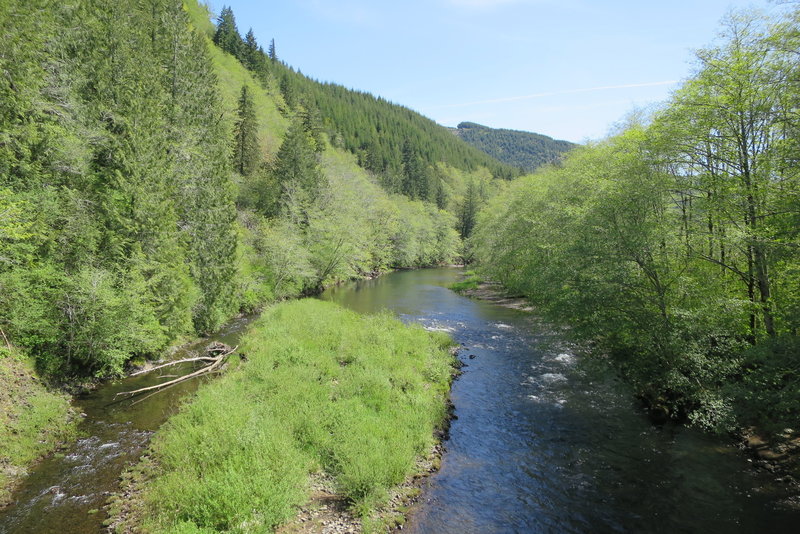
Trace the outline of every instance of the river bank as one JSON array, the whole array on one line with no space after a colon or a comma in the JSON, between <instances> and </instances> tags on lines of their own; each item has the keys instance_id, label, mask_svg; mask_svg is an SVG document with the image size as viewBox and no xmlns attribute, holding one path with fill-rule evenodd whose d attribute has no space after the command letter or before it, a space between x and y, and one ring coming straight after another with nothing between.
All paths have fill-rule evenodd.
<instances>
[{"instance_id":1,"label":"river bank","mask_svg":"<svg viewBox=\"0 0 800 534\"><path fill-rule=\"evenodd\" d=\"M56 449L62 444L75 438L78 415L71 406L69 396L46 386L37 376L29 358L16 349L8 345L0 348L0 510L8 504L14 487L26 476L30 467L40 458Z\"/></svg>"},{"instance_id":2,"label":"river bank","mask_svg":"<svg viewBox=\"0 0 800 534\"><path fill-rule=\"evenodd\" d=\"M46 380L39 376L34 367L33 360L11 344L4 336L0 340L0 433L0 510L9 505L15 490L23 483L30 472L48 456L75 445L82 416L81 399L89 397L102 388L129 378L133 375L175 358L181 353L192 353L197 346L223 335L229 335L230 326L250 322L256 315L243 313L232 317L220 331L205 337L181 338L165 350L158 360L134 359L125 364L122 376L104 379L75 377L54 385L46 384ZM364 275L364 279L374 279L386 273L373 272ZM326 288L317 288L310 295L317 295ZM91 436L91 430L82 432Z\"/></svg>"},{"instance_id":3,"label":"river bank","mask_svg":"<svg viewBox=\"0 0 800 534\"><path fill-rule=\"evenodd\" d=\"M781 435L771 436L753 427L730 432L730 439L748 458L754 468L769 473L777 483L785 485L794 494L780 500L778 505L800 511L800 433L794 429L786 429ZM517 295L509 295L501 284L479 279L473 276L475 283L468 287L458 290L461 295L508 308L522 311L533 312L534 308L525 297Z\"/></svg>"}]
</instances>

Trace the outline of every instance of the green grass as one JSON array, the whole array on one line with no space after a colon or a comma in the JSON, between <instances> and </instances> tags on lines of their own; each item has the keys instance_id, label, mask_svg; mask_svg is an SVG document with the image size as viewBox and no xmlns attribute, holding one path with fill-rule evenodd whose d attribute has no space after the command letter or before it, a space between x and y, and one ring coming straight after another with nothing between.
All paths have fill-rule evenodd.
<instances>
[{"instance_id":1,"label":"green grass","mask_svg":"<svg viewBox=\"0 0 800 534\"><path fill-rule=\"evenodd\" d=\"M247 84L252 91L258 124L258 137L264 158L270 160L277 153L289 124L289 120L283 117L278 110L275 98L269 94L244 66L233 56L224 52L209 42L208 50L218 78L218 86L226 112L224 118L231 133L237 114L238 103L243 85Z\"/></svg>"},{"instance_id":2,"label":"green grass","mask_svg":"<svg viewBox=\"0 0 800 534\"><path fill-rule=\"evenodd\" d=\"M388 314L364 317L330 303L310 300L283 303L266 311L243 340L241 349L250 359L199 391L198 395L156 435L152 447L156 475L145 489L145 527L156 532L264 532L292 518L307 497L309 474L323 470L334 477L338 492L347 498L358 515L366 516L387 499L387 491L414 473L416 460L428 454L434 442L434 431L446 419L446 400L453 371L449 337L414 326L407 327Z\"/></svg>"},{"instance_id":3,"label":"green grass","mask_svg":"<svg viewBox=\"0 0 800 534\"><path fill-rule=\"evenodd\" d=\"M184 10L188 13L192 25L202 34L210 38L215 34L215 26L211 20L212 14L208 6L205 2L194 0L190 0L183 3Z\"/></svg>"},{"instance_id":4,"label":"green grass","mask_svg":"<svg viewBox=\"0 0 800 534\"><path fill-rule=\"evenodd\" d=\"M468 271L464 273L466 278L464 280L454 283L449 286L449 290L450 289L457 292L461 292L474 289L477 289L482 282L482 278L477 275L474 271Z\"/></svg>"},{"instance_id":5,"label":"green grass","mask_svg":"<svg viewBox=\"0 0 800 534\"><path fill-rule=\"evenodd\" d=\"M2 347L0 351L0 505L8 499L11 486L18 479L25 474L27 467L38 458L51 451L60 443L74 436L75 425L67 395L51 391L40 382L33 371L33 366L29 359L15 350Z\"/></svg>"}]
</instances>

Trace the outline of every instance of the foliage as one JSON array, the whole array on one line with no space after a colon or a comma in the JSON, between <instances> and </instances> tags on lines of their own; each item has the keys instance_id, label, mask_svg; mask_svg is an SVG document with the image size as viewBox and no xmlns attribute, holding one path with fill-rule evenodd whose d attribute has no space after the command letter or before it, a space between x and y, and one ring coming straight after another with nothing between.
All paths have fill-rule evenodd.
<instances>
[{"instance_id":1,"label":"foliage","mask_svg":"<svg viewBox=\"0 0 800 534\"><path fill-rule=\"evenodd\" d=\"M216 30L214 34L214 43L227 53L231 54L240 59L244 59L243 56L245 49L244 44L238 30L233 12L230 7L224 6L217 20Z\"/></svg>"},{"instance_id":2,"label":"foliage","mask_svg":"<svg viewBox=\"0 0 800 534\"><path fill-rule=\"evenodd\" d=\"M535 133L504 129L496 129L469 122L461 122L454 131L464 141L506 164L520 169L524 172L532 172L544 165L557 163L562 158L563 154L574 148L575 144L561 140L555 140L547 136Z\"/></svg>"},{"instance_id":3,"label":"foliage","mask_svg":"<svg viewBox=\"0 0 800 534\"><path fill-rule=\"evenodd\" d=\"M270 41L267 54L259 45L250 31L243 40L237 30L233 13L229 7L223 7L218 19L214 41L221 49L242 62L264 86L269 87L282 102L278 105L286 117L295 114L319 114L321 129L325 131L336 147L343 148L357 155L360 166L382 177L383 185L391 192L401 192L413 199L423 198L435 202L439 183L436 174L429 172L439 161L468 172L473 172L482 167L488 169L495 178L510 179L519 173L515 169L502 163L453 136L447 129L408 109L367 93L350 90L335 84L321 83L309 78L278 60L274 40ZM413 154L413 164L409 167L409 153Z\"/></svg>"},{"instance_id":4,"label":"foliage","mask_svg":"<svg viewBox=\"0 0 800 534\"><path fill-rule=\"evenodd\" d=\"M228 144L219 131L217 86L203 39L192 32L182 6L170 0L156 0L145 5L124 5L104 0L68 5L43 0L35 2L7 2L2 11L4 37L9 44L0 58L3 68L0 165L3 170L0 186L0 292L5 305L0 314L0 323L14 342L33 351L43 368L53 372L115 374L131 354L154 354L196 325L200 331L213 328L232 313L231 291L236 233L227 158Z\"/></svg>"},{"instance_id":5,"label":"foliage","mask_svg":"<svg viewBox=\"0 0 800 534\"><path fill-rule=\"evenodd\" d=\"M244 176L252 176L258 168L261 158L257 135L258 126L253 99L247 86L243 84L237 112L238 117L234 129L233 158L234 170Z\"/></svg>"},{"instance_id":6,"label":"foliage","mask_svg":"<svg viewBox=\"0 0 800 534\"><path fill-rule=\"evenodd\" d=\"M449 290L450 289L457 292L462 292L477 289L482 282L483 282L482 278L473 271L467 271L463 280L454 283L449 286Z\"/></svg>"},{"instance_id":7,"label":"foliage","mask_svg":"<svg viewBox=\"0 0 800 534\"><path fill-rule=\"evenodd\" d=\"M68 396L51 391L36 379L31 361L17 350L2 344L0 348L0 442L3 446L0 450L0 505L4 504L9 497L8 488L21 475L29 464L75 434L75 420L70 417L71 411Z\"/></svg>"},{"instance_id":8,"label":"foliage","mask_svg":"<svg viewBox=\"0 0 800 534\"><path fill-rule=\"evenodd\" d=\"M406 327L387 314L364 317L322 301L306 300L281 304L267 310L244 339L242 348L249 360L206 387L154 438L153 449L159 476L150 482L145 493L152 531L200 530L260 532L271 529L293 516L295 508L307 498L309 474L321 470L333 476L337 488L359 514L365 514L387 498L386 489L403 481L413 471L415 459L429 453L433 431L446 417L445 402L452 370L448 338L428 333L418 326Z\"/></svg>"},{"instance_id":9,"label":"foliage","mask_svg":"<svg viewBox=\"0 0 800 534\"><path fill-rule=\"evenodd\" d=\"M205 9L194 1L155 0L136 4L97 0L67 5L47 0L4 0L0 23L4 46L0 54L0 263L0 327L52 377L120 374L130 356L155 356L185 335L211 332L238 311L255 311L271 300L315 291L324 285L393 268L422 266L451 261L462 251L456 228L466 214L461 205L477 206L465 185L468 179L490 192L497 188L487 167L500 176L508 170L468 147L439 127L399 106L309 80L263 52L251 31L241 38L231 9L225 7L214 28ZM379 148L370 159L361 148L344 149L354 135ZM382 132L369 140L354 130L376 117Z\"/></svg>"},{"instance_id":10,"label":"foliage","mask_svg":"<svg viewBox=\"0 0 800 534\"><path fill-rule=\"evenodd\" d=\"M800 176L795 158L785 148L797 144L798 56L786 43L790 25L769 23L747 15L735 15L728 23L725 43L699 52L699 70L646 127L633 123L618 136L568 153L563 165L521 180L493 200L482 213L472 242L484 273L531 298L551 318L571 324L573 332L607 354L650 405L677 418L687 416L698 425L723 430L739 424L757 424L776 428L796 421L796 377L797 307L800 266L797 225L800 214Z\"/></svg>"}]
</instances>

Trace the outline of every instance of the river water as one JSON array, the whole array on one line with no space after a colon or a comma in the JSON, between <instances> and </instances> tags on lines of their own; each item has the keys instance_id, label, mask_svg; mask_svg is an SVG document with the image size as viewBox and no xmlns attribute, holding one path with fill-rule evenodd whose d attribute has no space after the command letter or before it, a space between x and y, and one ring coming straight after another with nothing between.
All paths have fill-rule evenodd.
<instances>
[{"instance_id":1,"label":"river water","mask_svg":"<svg viewBox=\"0 0 800 534\"><path fill-rule=\"evenodd\" d=\"M462 297L445 288L460 277L455 268L398 272L375 280L359 282L328 290L323 297L364 313L389 308L407 322L419 322L429 329L446 330L463 346L458 357L467 365L451 391L456 413L440 471L430 477L404 531L422 534L435 533L641 532L656 533L800 533L800 512L781 505L789 491L769 473L754 469L745 456L727 441L678 426L653 426L630 392L609 373L585 364L557 332L530 314Z\"/></svg>"},{"instance_id":2,"label":"river water","mask_svg":"<svg viewBox=\"0 0 800 534\"><path fill-rule=\"evenodd\" d=\"M152 434L179 406L189 393L194 392L203 379L190 380L151 396L141 396L128 400L120 400L115 394L156 384L166 380L165 374L185 374L193 364L189 363L166 369L161 376L156 372L106 383L96 390L73 401L75 411L86 414L78 428L81 438L59 453L50 456L37 465L12 496L12 505L0 511L0 533L19 534L95 534L103 531L102 523L106 518L103 507L111 493L119 490L119 477L123 470L137 460L147 445ZM174 359L186 358L201 352L214 339L234 346L252 318L243 317L233 321L211 338L184 347L173 355Z\"/></svg>"},{"instance_id":3,"label":"river water","mask_svg":"<svg viewBox=\"0 0 800 534\"><path fill-rule=\"evenodd\" d=\"M798 532L800 513L780 506L789 491L766 472L753 469L744 455L729 443L680 426L653 427L628 391L608 373L589 370L563 337L533 315L462 297L445 288L460 277L460 270L447 268L398 272L373 280L349 284L328 290L321 296L363 313L392 309L402 320L449 332L463 346L458 357L466 364L452 390L455 414L440 471L427 479L423 495L404 530L420 534L459 533L617 532L778 533ZM116 402L115 393L147 386L160 379L146 375L109 384L74 402L77 410L87 414L79 428L83 437L65 450L42 461L14 494L15 504L0 512L0 533L101 533L107 494L117 490L120 472L138 458L152 434L198 385L194 381L147 398ZM239 319L212 338L234 346L250 319ZM178 359L207 345L208 339L174 355Z\"/></svg>"}]
</instances>

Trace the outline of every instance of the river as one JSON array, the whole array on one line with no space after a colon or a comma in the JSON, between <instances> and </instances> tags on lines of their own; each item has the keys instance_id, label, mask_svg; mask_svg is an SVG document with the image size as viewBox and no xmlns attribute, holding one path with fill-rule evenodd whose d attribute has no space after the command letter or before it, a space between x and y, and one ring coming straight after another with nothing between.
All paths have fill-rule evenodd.
<instances>
[{"instance_id":1,"label":"river","mask_svg":"<svg viewBox=\"0 0 800 534\"><path fill-rule=\"evenodd\" d=\"M795 533L800 522L800 512L780 506L789 492L768 473L754 469L743 454L727 441L676 425L653 426L627 389L609 373L587 365L557 331L530 314L459 296L445 287L460 278L460 270L444 268L399 272L330 289L320 297L364 313L390 308L405 321L449 332L463 346L459 356L465 365L451 392L456 412L440 470L426 481L421 500L413 509L404 530L415 533L602 532ZM0 533L98 533L105 517L102 507L110 492L117 491L120 472L138 458L154 432L197 385L195 381L146 398L116 402L115 393L149 385L157 378L145 376L109 383L75 402L76 409L87 414L80 426L82 439L39 463L14 494L15 504L0 512ZM245 318L233 322L214 338L234 346L250 320ZM185 348L176 358L205 347L206 341Z\"/></svg>"},{"instance_id":2,"label":"river","mask_svg":"<svg viewBox=\"0 0 800 534\"><path fill-rule=\"evenodd\" d=\"M460 278L455 268L399 272L374 280L354 283L329 290L322 296L363 313L389 307L405 321L448 332L463 346L458 357L467 365L451 390L455 414L440 471L429 478L404 530L419 534L438 533L639 532L658 533L796 533L800 524L800 512L781 505L789 495L787 487L774 481L775 475L754 468L743 453L726 440L676 425L654 426L626 388L599 365L586 365L561 335L534 315L459 296L445 287Z\"/></svg>"},{"instance_id":3,"label":"river","mask_svg":"<svg viewBox=\"0 0 800 534\"><path fill-rule=\"evenodd\" d=\"M12 496L12 504L0 511L0 534L96 534L102 531L106 515L103 508L110 494L119 489L119 477L123 470L137 460L147 445L153 432L176 411L183 399L197 388L203 379L184 382L155 395L145 395L130 399L119 399L116 394L166 381L156 372L105 383L94 391L74 399L73 406L77 412L85 414L79 426L80 439L37 464ZM202 351L214 339L234 346L252 318L242 317L231 322L209 339L195 342L180 349L173 355L174 359L185 358ZM164 374L184 374L193 364L164 369Z\"/></svg>"}]
</instances>

